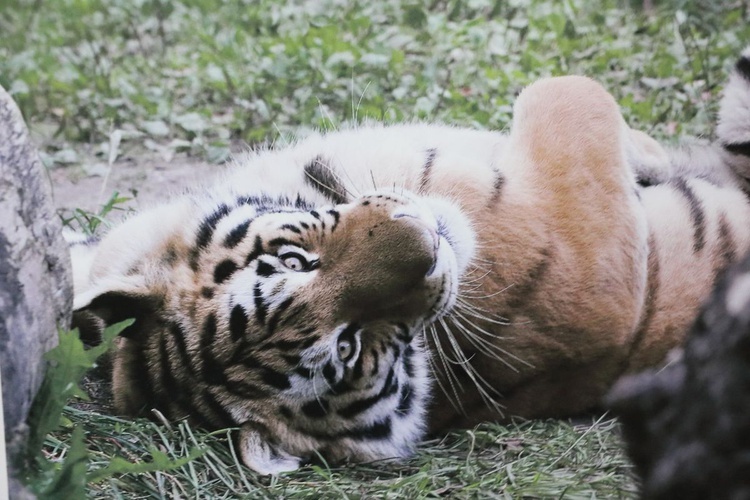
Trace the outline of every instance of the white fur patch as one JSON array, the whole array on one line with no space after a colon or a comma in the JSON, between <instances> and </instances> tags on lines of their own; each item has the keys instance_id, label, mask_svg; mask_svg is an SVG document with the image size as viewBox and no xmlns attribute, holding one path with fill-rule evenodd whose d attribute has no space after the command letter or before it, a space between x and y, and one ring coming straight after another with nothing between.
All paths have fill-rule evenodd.
<instances>
[{"instance_id":1,"label":"white fur patch","mask_svg":"<svg viewBox=\"0 0 750 500\"><path fill-rule=\"evenodd\" d=\"M737 315L750 308L750 274L746 274L736 279L732 287L728 290L726 300L726 306L729 313L733 315Z\"/></svg>"}]
</instances>

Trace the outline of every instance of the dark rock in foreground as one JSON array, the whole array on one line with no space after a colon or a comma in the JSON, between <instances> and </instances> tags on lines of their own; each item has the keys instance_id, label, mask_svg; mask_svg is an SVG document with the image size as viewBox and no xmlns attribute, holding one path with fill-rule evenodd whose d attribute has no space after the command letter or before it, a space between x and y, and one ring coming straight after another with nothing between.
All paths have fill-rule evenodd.
<instances>
[{"instance_id":1,"label":"dark rock in foreground","mask_svg":"<svg viewBox=\"0 0 750 500\"><path fill-rule=\"evenodd\" d=\"M679 359L660 371L649 371L622 379L609 395L609 404L621 418L629 453L643 480L643 497L649 499L705 499L714 498L741 499L750 498L750 254L743 261L729 270L726 276L718 285L693 327Z\"/></svg>"}]
</instances>

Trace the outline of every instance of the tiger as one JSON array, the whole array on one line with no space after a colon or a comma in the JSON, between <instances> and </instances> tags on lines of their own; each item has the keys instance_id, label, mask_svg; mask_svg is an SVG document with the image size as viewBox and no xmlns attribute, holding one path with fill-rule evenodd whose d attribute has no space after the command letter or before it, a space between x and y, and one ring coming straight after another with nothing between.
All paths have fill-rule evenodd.
<instances>
[{"instance_id":1,"label":"tiger","mask_svg":"<svg viewBox=\"0 0 750 500\"><path fill-rule=\"evenodd\" d=\"M620 376L659 364L678 343L720 272L750 247L750 53L747 49L737 63L723 97L716 142L672 149L627 126L614 98L595 80L576 75L541 79L526 87L516 99L509 133L422 123L370 124L309 136L284 147L265 147L239 155L219 177L128 218L99 239L71 242L75 283L74 313L79 325L109 325L132 317L135 322L118 337L113 352L112 387L116 412L136 416L155 411L168 420L184 420L207 429L238 428L235 439L243 464L260 474L282 474L322 456L329 464L409 457L427 434L512 418L564 417L590 411Z\"/></svg>"}]
</instances>

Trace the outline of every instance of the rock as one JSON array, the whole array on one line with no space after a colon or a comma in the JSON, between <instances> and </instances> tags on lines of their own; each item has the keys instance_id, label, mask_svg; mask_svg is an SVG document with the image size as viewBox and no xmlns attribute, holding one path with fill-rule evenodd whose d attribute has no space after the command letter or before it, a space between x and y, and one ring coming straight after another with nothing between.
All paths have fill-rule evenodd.
<instances>
[{"instance_id":1,"label":"rock","mask_svg":"<svg viewBox=\"0 0 750 500\"><path fill-rule=\"evenodd\" d=\"M613 389L608 398L608 404L621 419L629 453L643 481L643 499L657 499L750 498L750 254L744 260L729 270L724 279L720 281L689 334L681 356L661 371L650 371L624 378Z\"/></svg>"},{"instance_id":2,"label":"rock","mask_svg":"<svg viewBox=\"0 0 750 500\"><path fill-rule=\"evenodd\" d=\"M56 344L58 326L66 328L69 324L73 293L68 249L63 240L61 222L52 205L50 183L36 151L29 141L28 132L18 109L8 93L0 87L0 312L0 367L6 447L9 463L13 464L23 450L27 434L26 421L31 404L42 379L44 367L42 356ZM23 492L11 489L10 498L20 498ZM11 488L18 488L18 484L11 480Z\"/></svg>"}]
</instances>

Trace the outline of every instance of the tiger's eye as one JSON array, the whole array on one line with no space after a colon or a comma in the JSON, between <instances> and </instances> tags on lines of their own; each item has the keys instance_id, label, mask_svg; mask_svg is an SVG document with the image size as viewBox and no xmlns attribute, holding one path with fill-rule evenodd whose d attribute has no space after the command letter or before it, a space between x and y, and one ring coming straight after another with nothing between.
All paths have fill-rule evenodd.
<instances>
[{"instance_id":1,"label":"tiger's eye","mask_svg":"<svg viewBox=\"0 0 750 500\"><path fill-rule=\"evenodd\" d=\"M295 271L301 271L305 269L306 265L303 261L303 259L296 255L292 256L291 255L283 258L282 263L288 268Z\"/></svg>"},{"instance_id":2,"label":"tiger's eye","mask_svg":"<svg viewBox=\"0 0 750 500\"><path fill-rule=\"evenodd\" d=\"M338 341L338 353L339 357L342 361L346 361L353 353L354 348L352 343L348 340L343 339Z\"/></svg>"}]
</instances>

